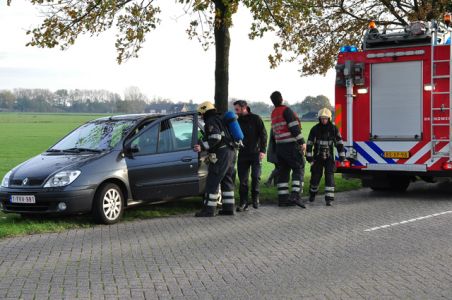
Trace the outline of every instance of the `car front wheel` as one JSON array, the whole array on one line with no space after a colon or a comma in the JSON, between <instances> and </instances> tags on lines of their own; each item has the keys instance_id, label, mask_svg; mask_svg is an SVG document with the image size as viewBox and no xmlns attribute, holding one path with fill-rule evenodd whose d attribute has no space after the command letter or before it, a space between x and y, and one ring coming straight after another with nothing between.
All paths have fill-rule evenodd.
<instances>
[{"instance_id":1,"label":"car front wheel","mask_svg":"<svg viewBox=\"0 0 452 300\"><path fill-rule=\"evenodd\" d=\"M124 208L124 198L123 194L121 190L117 185L112 183L109 183L102 186L101 187L95 197L94 201L93 212L94 218L97 223L106 224L113 224L118 222L122 216Z\"/></svg>"}]
</instances>

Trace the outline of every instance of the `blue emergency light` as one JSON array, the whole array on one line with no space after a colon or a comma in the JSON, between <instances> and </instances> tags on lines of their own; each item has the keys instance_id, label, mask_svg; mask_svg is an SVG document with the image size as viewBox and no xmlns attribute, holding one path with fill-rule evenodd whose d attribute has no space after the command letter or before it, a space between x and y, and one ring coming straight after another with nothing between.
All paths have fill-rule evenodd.
<instances>
[{"instance_id":1,"label":"blue emergency light","mask_svg":"<svg viewBox=\"0 0 452 300\"><path fill-rule=\"evenodd\" d=\"M341 46L340 49L340 53L347 53L351 52L352 53L354 52L358 52L358 48L355 46Z\"/></svg>"}]
</instances>

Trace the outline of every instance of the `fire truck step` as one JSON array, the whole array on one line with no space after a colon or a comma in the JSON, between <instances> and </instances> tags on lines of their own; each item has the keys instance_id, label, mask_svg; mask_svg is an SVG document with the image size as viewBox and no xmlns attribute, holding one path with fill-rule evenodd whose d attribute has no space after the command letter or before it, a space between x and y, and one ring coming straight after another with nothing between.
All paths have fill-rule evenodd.
<instances>
[{"instance_id":1,"label":"fire truck step","mask_svg":"<svg viewBox=\"0 0 452 300\"><path fill-rule=\"evenodd\" d=\"M449 94L451 93L449 92L432 92L432 94L442 95Z\"/></svg>"},{"instance_id":2,"label":"fire truck step","mask_svg":"<svg viewBox=\"0 0 452 300\"><path fill-rule=\"evenodd\" d=\"M449 142L449 139L433 139L430 141L435 142Z\"/></svg>"},{"instance_id":3,"label":"fire truck step","mask_svg":"<svg viewBox=\"0 0 452 300\"><path fill-rule=\"evenodd\" d=\"M444 123L438 124L434 124L433 122L432 126L451 126L451 124L442 124Z\"/></svg>"},{"instance_id":4,"label":"fire truck step","mask_svg":"<svg viewBox=\"0 0 452 300\"><path fill-rule=\"evenodd\" d=\"M444 107L440 108L432 108L432 110L437 111L445 111L450 109L452 109L447 107Z\"/></svg>"},{"instance_id":5,"label":"fire truck step","mask_svg":"<svg viewBox=\"0 0 452 300\"><path fill-rule=\"evenodd\" d=\"M448 75L436 75L431 78L437 79L450 78L450 76Z\"/></svg>"},{"instance_id":6,"label":"fire truck step","mask_svg":"<svg viewBox=\"0 0 452 300\"><path fill-rule=\"evenodd\" d=\"M451 62L451 60L433 60L433 63L442 63Z\"/></svg>"}]
</instances>

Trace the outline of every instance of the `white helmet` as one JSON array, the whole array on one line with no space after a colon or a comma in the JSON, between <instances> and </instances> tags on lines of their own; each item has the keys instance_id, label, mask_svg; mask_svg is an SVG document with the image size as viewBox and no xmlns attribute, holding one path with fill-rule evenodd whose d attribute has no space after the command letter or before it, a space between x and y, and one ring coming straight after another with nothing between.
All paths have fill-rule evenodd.
<instances>
[{"instance_id":1,"label":"white helmet","mask_svg":"<svg viewBox=\"0 0 452 300\"><path fill-rule=\"evenodd\" d=\"M213 103L209 101L205 101L199 105L197 110L199 114L204 115L207 111L215 109L215 107Z\"/></svg>"},{"instance_id":2,"label":"white helmet","mask_svg":"<svg viewBox=\"0 0 452 300\"><path fill-rule=\"evenodd\" d=\"M332 114L330 110L326 108L321 109L318 113L318 117L321 118L328 118L331 122L332 116Z\"/></svg>"}]
</instances>

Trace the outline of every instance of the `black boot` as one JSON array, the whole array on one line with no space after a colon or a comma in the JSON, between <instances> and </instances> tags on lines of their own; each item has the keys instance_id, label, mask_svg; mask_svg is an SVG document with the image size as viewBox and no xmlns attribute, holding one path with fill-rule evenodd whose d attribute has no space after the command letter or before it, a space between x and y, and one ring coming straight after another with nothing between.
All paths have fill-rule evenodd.
<instances>
[{"instance_id":1,"label":"black boot","mask_svg":"<svg viewBox=\"0 0 452 300\"><path fill-rule=\"evenodd\" d=\"M219 211L219 215L234 215L234 204L224 204L223 202L222 207L223 208Z\"/></svg>"},{"instance_id":2,"label":"black boot","mask_svg":"<svg viewBox=\"0 0 452 300\"><path fill-rule=\"evenodd\" d=\"M259 207L260 202L259 200L259 196L254 196L253 199L253 207L254 209L258 209Z\"/></svg>"},{"instance_id":3,"label":"black boot","mask_svg":"<svg viewBox=\"0 0 452 300\"><path fill-rule=\"evenodd\" d=\"M285 196L279 196L278 199L278 206L281 207L285 207L290 206L290 202L288 200L288 195L283 195Z\"/></svg>"},{"instance_id":4,"label":"black boot","mask_svg":"<svg viewBox=\"0 0 452 300\"><path fill-rule=\"evenodd\" d=\"M243 212L248 210L248 203L241 203L236 209L237 212Z\"/></svg>"},{"instance_id":5,"label":"black boot","mask_svg":"<svg viewBox=\"0 0 452 300\"><path fill-rule=\"evenodd\" d=\"M216 214L216 207L212 206L209 206L205 205L202 210L196 213L195 216L196 217L214 217Z\"/></svg>"},{"instance_id":6,"label":"black boot","mask_svg":"<svg viewBox=\"0 0 452 300\"><path fill-rule=\"evenodd\" d=\"M240 194L240 203L236 210L238 212L243 212L247 210L248 208L248 193L247 191L245 192L242 191Z\"/></svg>"},{"instance_id":7,"label":"black boot","mask_svg":"<svg viewBox=\"0 0 452 300\"><path fill-rule=\"evenodd\" d=\"M306 207L303 202L301 198L299 193L295 192L292 192L289 198L289 202L293 203L293 204L298 206L302 208L306 208Z\"/></svg>"},{"instance_id":8,"label":"black boot","mask_svg":"<svg viewBox=\"0 0 452 300\"><path fill-rule=\"evenodd\" d=\"M325 197L325 200L326 206L332 206L332 203L331 202L335 199L331 197Z\"/></svg>"},{"instance_id":9,"label":"black boot","mask_svg":"<svg viewBox=\"0 0 452 300\"><path fill-rule=\"evenodd\" d=\"M314 202L315 200L315 198L316 194L311 192L309 198L309 202Z\"/></svg>"}]
</instances>

